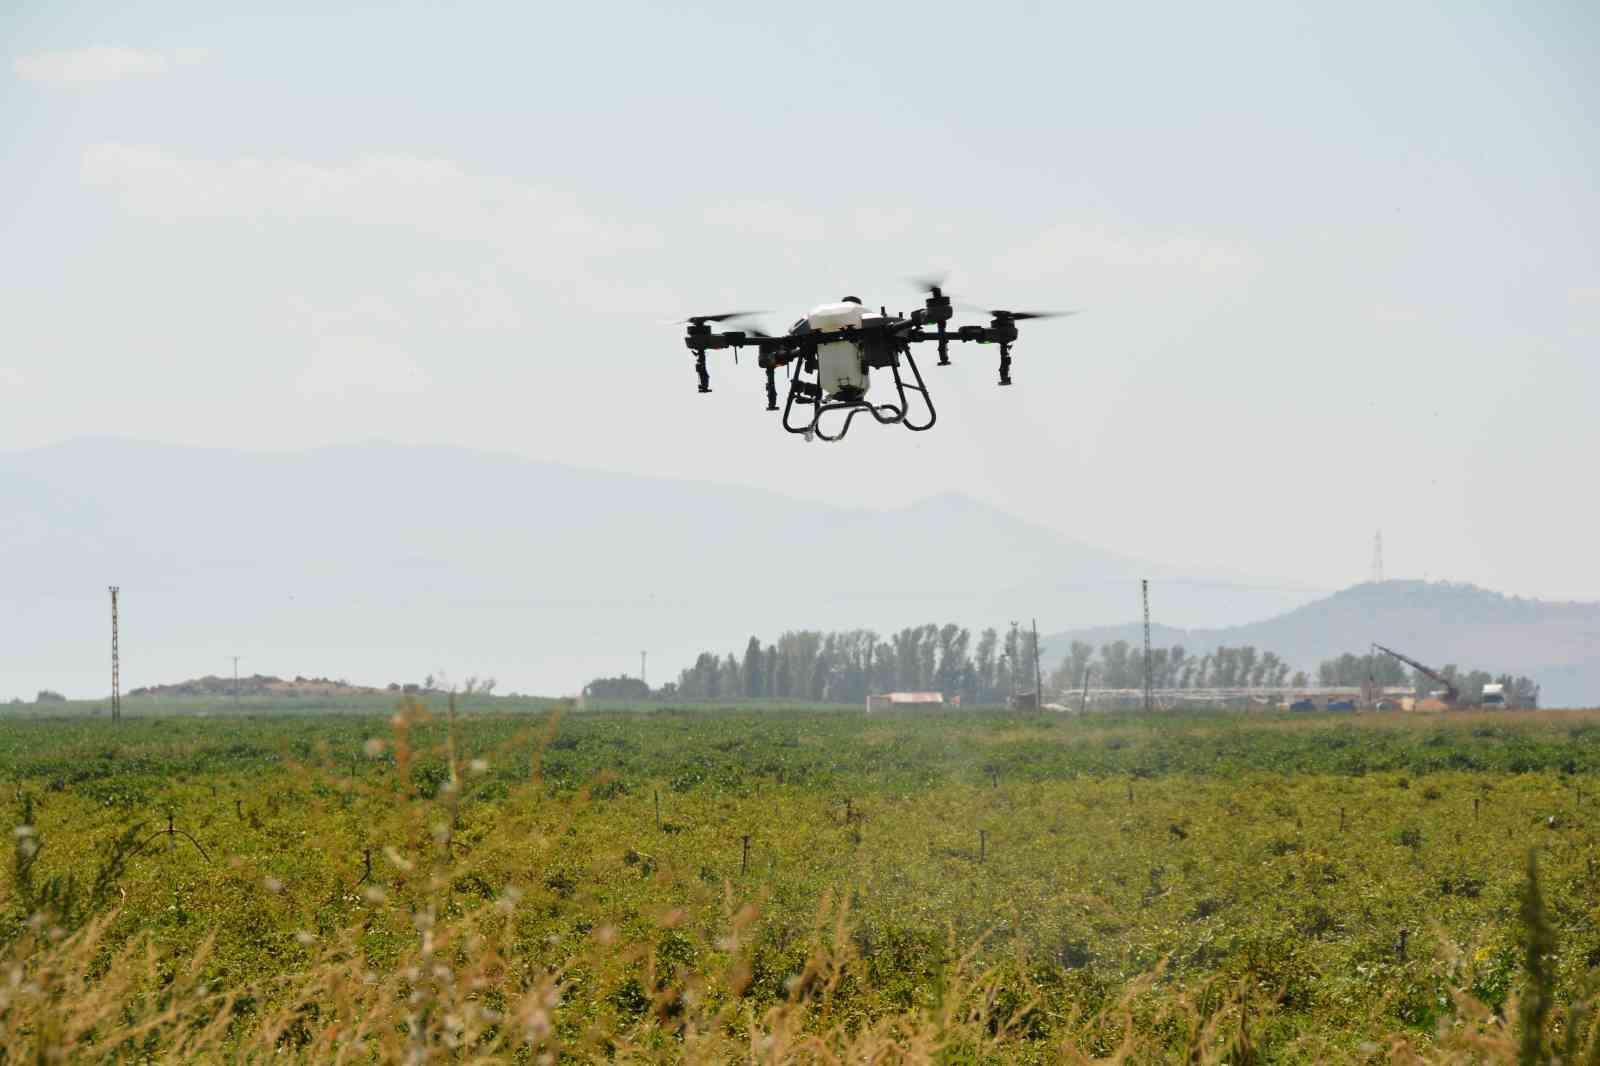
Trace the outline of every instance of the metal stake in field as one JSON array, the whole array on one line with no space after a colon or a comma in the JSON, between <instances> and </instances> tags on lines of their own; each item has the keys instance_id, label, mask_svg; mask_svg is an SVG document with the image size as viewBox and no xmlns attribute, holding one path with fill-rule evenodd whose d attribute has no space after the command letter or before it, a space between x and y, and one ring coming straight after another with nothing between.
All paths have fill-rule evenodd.
<instances>
[{"instance_id":1,"label":"metal stake in field","mask_svg":"<svg viewBox=\"0 0 1600 1066\"><path fill-rule=\"evenodd\" d=\"M114 722L120 721L121 714L120 695L120 669L118 619L118 586L109 586L111 611L111 717Z\"/></svg>"},{"instance_id":2,"label":"metal stake in field","mask_svg":"<svg viewBox=\"0 0 1600 1066\"><path fill-rule=\"evenodd\" d=\"M1143 606L1144 668L1144 710L1149 713L1153 708L1152 654L1151 643L1148 586L1148 579L1141 579L1141 587Z\"/></svg>"}]
</instances>

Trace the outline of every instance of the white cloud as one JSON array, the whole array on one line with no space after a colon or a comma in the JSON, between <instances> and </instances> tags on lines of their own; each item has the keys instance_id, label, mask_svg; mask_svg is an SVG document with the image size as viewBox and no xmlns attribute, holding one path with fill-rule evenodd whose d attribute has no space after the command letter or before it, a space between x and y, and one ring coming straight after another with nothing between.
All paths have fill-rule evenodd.
<instances>
[{"instance_id":1,"label":"white cloud","mask_svg":"<svg viewBox=\"0 0 1600 1066\"><path fill-rule=\"evenodd\" d=\"M1600 307L1600 283L1573 287L1568 293L1568 299L1573 305L1581 307Z\"/></svg>"},{"instance_id":2,"label":"white cloud","mask_svg":"<svg viewBox=\"0 0 1600 1066\"><path fill-rule=\"evenodd\" d=\"M822 217L812 212L796 209L784 204L758 201L747 201L718 205L707 210L703 219L709 225L730 230L745 238L781 240L792 242L808 242L825 240L828 236L826 222Z\"/></svg>"},{"instance_id":3,"label":"white cloud","mask_svg":"<svg viewBox=\"0 0 1600 1066\"><path fill-rule=\"evenodd\" d=\"M318 351L302 367L295 379L296 390L312 399L346 400L413 396L423 393L432 384L429 376L409 354L364 337L323 337Z\"/></svg>"},{"instance_id":4,"label":"white cloud","mask_svg":"<svg viewBox=\"0 0 1600 1066\"><path fill-rule=\"evenodd\" d=\"M1422 318L1421 312L1413 308L1387 304L1378 304L1372 310L1372 316L1376 322L1388 324L1396 324L1414 322Z\"/></svg>"},{"instance_id":5,"label":"white cloud","mask_svg":"<svg viewBox=\"0 0 1600 1066\"><path fill-rule=\"evenodd\" d=\"M475 240L529 253L548 262L555 255L604 255L653 246L657 239L652 229L602 220L581 207L574 197L501 177L473 174L453 161L405 156L379 156L338 163L246 158L220 161L181 158L154 147L107 143L86 150L82 171L89 182L115 192L131 211L174 223L231 220L259 223L334 223L405 229L446 240Z\"/></svg>"},{"instance_id":6,"label":"white cloud","mask_svg":"<svg viewBox=\"0 0 1600 1066\"><path fill-rule=\"evenodd\" d=\"M160 55L118 45L97 45L79 49L44 53L17 58L13 65L16 75L27 81L74 86L110 82L132 77L150 76L162 73L168 64Z\"/></svg>"},{"instance_id":7,"label":"white cloud","mask_svg":"<svg viewBox=\"0 0 1600 1066\"><path fill-rule=\"evenodd\" d=\"M746 239L767 239L791 242L818 242L828 240L850 240L880 242L898 240L917 227L919 220L915 212L903 207L862 207L840 217L831 219L813 211L770 201L739 201L709 208L702 217L707 225L730 230Z\"/></svg>"},{"instance_id":8,"label":"white cloud","mask_svg":"<svg viewBox=\"0 0 1600 1066\"><path fill-rule=\"evenodd\" d=\"M1241 242L1188 231L1162 231L1139 226L1098 223L1068 223L1047 227L1026 243L1007 250L991 270L998 281L1064 293L1072 306L1134 303L1149 306L1157 299L1192 298L1210 302L1226 294L1244 291L1264 269L1264 262L1254 248Z\"/></svg>"}]
</instances>

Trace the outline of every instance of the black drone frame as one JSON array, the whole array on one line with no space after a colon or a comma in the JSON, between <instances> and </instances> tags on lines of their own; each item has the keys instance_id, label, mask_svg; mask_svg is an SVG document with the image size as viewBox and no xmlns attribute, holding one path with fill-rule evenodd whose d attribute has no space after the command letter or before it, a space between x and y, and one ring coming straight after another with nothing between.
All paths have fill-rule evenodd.
<instances>
[{"instance_id":1,"label":"black drone frame","mask_svg":"<svg viewBox=\"0 0 1600 1066\"><path fill-rule=\"evenodd\" d=\"M824 332L799 326L788 335L772 336L756 330L714 331L711 323L744 316L742 312L688 318L685 344L694 354L699 393L712 392L706 358L707 351L732 348L736 354L743 347L758 348L758 363L766 372L767 411L778 411L776 373L781 366L789 368L789 388L782 419L786 432L833 441L843 439L855 417L865 412L882 425L901 425L915 433L930 429L938 419L929 391L912 354L913 344L936 342L939 366L950 366L950 342L994 344L999 348L999 386L1011 386L1011 347L1018 338L1017 321L1049 316L1043 313L993 310L989 326L964 326L951 330L947 325L953 316L952 303L937 286L929 286L925 306L906 315L882 315L862 326ZM823 395L817 354L820 345L842 341L857 343L864 371L889 368L893 376L897 402L874 404L858 394ZM823 417L835 411L846 412L837 432L829 433L822 426ZM910 393L919 397L923 410L913 417ZM901 375L902 364L910 371L910 382ZM792 417L798 407L802 413L799 423Z\"/></svg>"}]
</instances>

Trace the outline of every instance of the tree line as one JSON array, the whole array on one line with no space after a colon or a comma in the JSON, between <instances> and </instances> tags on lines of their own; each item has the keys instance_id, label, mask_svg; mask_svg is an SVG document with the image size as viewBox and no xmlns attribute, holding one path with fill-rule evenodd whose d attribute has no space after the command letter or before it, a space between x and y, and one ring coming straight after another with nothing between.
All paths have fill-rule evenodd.
<instances>
[{"instance_id":1,"label":"tree line","mask_svg":"<svg viewBox=\"0 0 1600 1066\"><path fill-rule=\"evenodd\" d=\"M1167 690L1210 688L1236 688L1309 684L1305 672L1292 672L1292 666L1272 651L1260 651L1252 645L1223 646L1199 655L1189 653L1183 646L1151 649L1150 675L1153 688ZM1074 641L1056 669L1050 675L1051 685L1059 690L1072 690L1087 682L1094 688L1143 688L1145 676L1144 649L1123 640L1102 645L1098 651L1086 642Z\"/></svg>"},{"instance_id":2,"label":"tree line","mask_svg":"<svg viewBox=\"0 0 1600 1066\"><path fill-rule=\"evenodd\" d=\"M814 630L788 631L769 644L752 635L740 656L703 651L675 682L663 686L658 695L691 699L768 698L860 704L869 694L893 691L937 691L968 704L1003 703L1015 688L1034 688L1033 634L1014 627L1003 634L993 627L982 630L974 641L970 629L952 624L926 624L883 636L868 628L829 632Z\"/></svg>"},{"instance_id":3,"label":"tree line","mask_svg":"<svg viewBox=\"0 0 1600 1066\"><path fill-rule=\"evenodd\" d=\"M1419 671L1409 670L1397 660L1383 653L1354 654L1347 653L1319 664L1318 683L1325 686L1348 686L1361 684L1371 676L1382 686L1409 686L1419 698L1439 689L1439 683ZM1498 683L1504 685L1507 699L1515 706L1527 707L1536 705L1539 687L1530 677L1505 673L1497 675L1481 669L1463 671L1455 664L1446 664L1436 671L1460 691L1465 702L1478 702L1485 684Z\"/></svg>"},{"instance_id":4,"label":"tree line","mask_svg":"<svg viewBox=\"0 0 1600 1066\"><path fill-rule=\"evenodd\" d=\"M810 630L788 631L771 644L751 636L742 655L704 652L672 682L653 693L657 697L693 699L772 698L845 703L863 702L869 694L896 691L935 691L968 705L1002 705L1014 691L1031 691L1035 686L1034 634L1019 627L982 629L974 640L970 629L953 624L926 624L883 636L866 629L829 632ZM1181 646L1152 649L1151 669L1154 688L1169 689L1307 684L1310 680L1277 655L1248 646L1224 647L1196 656ZM1080 688L1087 670L1094 688L1140 688L1144 682L1144 651L1125 640L1095 646L1075 641L1057 665L1041 664L1047 691ZM585 692L608 699L639 691L643 684L627 677L593 681Z\"/></svg>"},{"instance_id":5,"label":"tree line","mask_svg":"<svg viewBox=\"0 0 1600 1066\"><path fill-rule=\"evenodd\" d=\"M604 699L783 699L810 702L863 703L869 694L897 691L934 691L968 705L999 705L1015 692L1034 689L1034 633L1017 627L987 627L976 634L957 624L925 624L882 636L872 629L788 631L769 644L751 635L741 654L704 651L672 681L654 690L630 676L597 679L584 689L587 696ZM1178 645L1151 649L1151 686L1162 691L1217 688L1309 687L1313 676L1295 668L1277 653L1250 645L1220 646L1199 654ZM1046 692L1068 693L1088 683L1092 688L1143 688L1145 671L1143 647L1121 639L1096 646L1075 640L1054 667L1044 665ZM1385 655L1345 654L1317 665L1316 685L1360 687L1370 677L1382 686L1410 685L1421 696L1438 686ZM1538 688L1529 678L1460 671L1453 664L1440 669L1472 701L1486 684L1498 679L1521 706L1530 703Z\"/></svg>"}]
</instances>

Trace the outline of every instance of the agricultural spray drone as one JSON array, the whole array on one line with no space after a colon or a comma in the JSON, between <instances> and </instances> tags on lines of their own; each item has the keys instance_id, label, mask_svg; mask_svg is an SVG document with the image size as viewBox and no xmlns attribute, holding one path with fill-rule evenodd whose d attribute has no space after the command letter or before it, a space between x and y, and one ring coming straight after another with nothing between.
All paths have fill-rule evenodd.
<instances>
[{"instance_id":1,"label":"agricultural spray drone","mask_svg":"<svg viewBox=\"0 0 1600 1066\"><path fill-rule=\"evenodd\" d=\"M988 324L949 328L955 307L941 289L942 279L923 279L915 282L925 294L924 306L907 315L868 311L856 296L820 306L795 323L787 334L775 336L753 328L716 332L712 324L749 317L760 312L738 312L693 316L680 322L688 327L684 343L694 354L699 393L711 392L707 351L730 349L757 348L757 364L766 374L767 411L778 411L776 370L787 367L789 383L781 422L787 432L828 441L842 440L856 416L865 413L882 425L900 425L917 433L932 428L937 418L928 388L912 354L913 344L936 342L939 366L948 366L951 341L998 345L1000 386L1011 386L1011 348L1018 338L1017 322L1076 313L1013 311L963 307L989 316ZM893 401L877 404L867 398L873 370L889 370L895 391ZM834 411L844 415L834 432L825 431L822 419ZM911 393L918 397L920 410L913 412ZM902 376L902 366L909 370L910 380Z\"/></svg>"}]
</instances>

